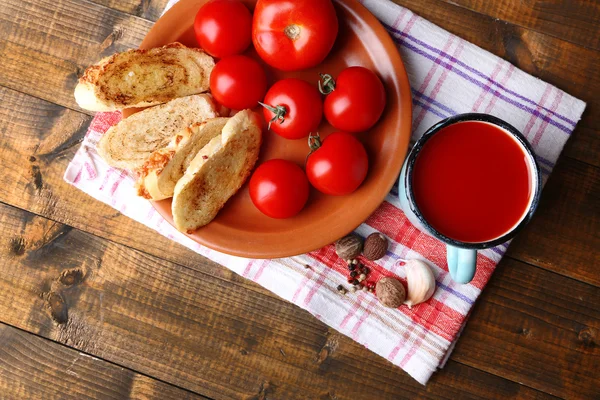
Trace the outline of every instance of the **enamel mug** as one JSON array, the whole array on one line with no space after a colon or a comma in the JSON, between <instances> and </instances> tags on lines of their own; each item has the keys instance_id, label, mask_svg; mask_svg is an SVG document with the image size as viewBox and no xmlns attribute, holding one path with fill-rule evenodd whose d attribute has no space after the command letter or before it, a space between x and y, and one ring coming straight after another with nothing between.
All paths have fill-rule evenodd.
<instances>
[{"instance_id":1,"label":"enamel mug","mask_svg":"<svg viewBox=\"0 0 600 400\"><path fill-rule=\"evenodd\" d=\"M506 122L496 117L486 114L469 113L453 116L439 122L430 128L416 143L409 154L403 166L399 180L399 197L401 208L411 223L421 230L446 243L448 269L454 281L463 284L470 282L475 274L478 250L494 247L511 239L529 222L537 206L541 192L541 175L533 152L525 137L515 128ZM513 227L499 237L489 241L472 243L462 242L443 235L430 225L420 212L414 200L414 194L412 189L413 169L420 152L426 142L438 132L449 125L467 121L474 121L492 124L514 137L521 147L528 160L532 175L531 200L527 209L520 221Z\"/></svg>"}]
</instances>

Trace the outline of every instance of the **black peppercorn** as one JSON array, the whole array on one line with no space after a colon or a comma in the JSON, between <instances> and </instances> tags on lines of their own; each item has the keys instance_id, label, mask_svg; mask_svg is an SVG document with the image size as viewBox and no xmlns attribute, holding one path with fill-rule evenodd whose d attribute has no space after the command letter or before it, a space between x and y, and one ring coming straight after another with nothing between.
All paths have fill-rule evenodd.
<instances>
[{"instance_id":1,"label":"black peppercorn","mask_svg":"<svg viewBox=\"0 0 600 400\"><path fill-rule=\"evenodd\" d=\"M357 267L353 264L350 264L348 267L348 268L350 271L354 271L356 268Z\"/></svg>"},{"instance_id":2,"label":"black peppercorn","mask_svg":"<svg viewBox=\"0 0 600 400\"><path fill-rule=\"evenodd\" d=\"M370 269L368 267L364 267L363 271L362 272L367 275L370 273Z\"/></svg>"},{"instance_id":3,"label":"black peppercorn","mask_svg":"<svg viewBox=\"0 0 600 400\"><path fill-rule=\"evenodd\" d=\"M343 287L342 285L338 285L337 288L338 291L340 291L344 288Z\"/></svg>"},{"instance_id":4,"label":"black peppercorn","mask_svg":"<svg viewBox=\"0 0 600 400\"><path fill-rule=\"evenodd\" d=\"M352 277L356 277L357 273L356 271L352 271L351 273L350 271L350 276Z\"/></svg>"},{"instance_id":5,"label":"black peppercorn","mask_svg":"<svg viewBox=\"0 0 600 400\"><path fill-rule=\"evenodd\" d=\"M359 283L360 282L356 279L352 279L354 280L351 282L353 285L358 285Z\"/></svg>"}]
</instances>

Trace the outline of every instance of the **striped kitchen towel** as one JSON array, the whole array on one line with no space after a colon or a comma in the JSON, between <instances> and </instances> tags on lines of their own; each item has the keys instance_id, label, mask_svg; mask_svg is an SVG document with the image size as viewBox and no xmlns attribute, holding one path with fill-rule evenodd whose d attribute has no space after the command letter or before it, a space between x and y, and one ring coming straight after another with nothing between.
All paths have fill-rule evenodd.
<instances>
[{"instance_id":1,"label":"striped kitchen towel","mask_svg":"<svg viewBox=\"0 0 600 400\"><path fill-rule=\"evenodd\" d=\"M305 255L275 260L252 260L225 255L199 245L178 232L162 219L147 201L137 197L133 187L134 179L125 172L108 167L95 151L96 143L105 131L121 119L120 113L101 113L96 115L81 147L65 172L65 180L93 197L110 205L122 213L270 290L285 299L309 311L317 318L405 370L420 383L425 384L436 369L442 367L459 335L472 307L507 248L507 244L479 252L477 272L472 282L465 285L453 283L447 271L444 244L412 226L399 208L396 186L381 205L355 232L364 237L375 231L383 232L391 241L387 255L378 261L366 263L372 271L372 279L392 275L404 281L405 273L400 259L422 259L433 267L438 287L431 301L409 309L405 306L395 309L385 308L379 304L374 294L363 291L341 295L336 291L336 286L346 280L346 265L336 256L332 245ZM524 73L509 63L442 29L402 7L384 0L364 0L362 4L380 19L397 45L408 71L413 97L413 141L438 120L458 113L483 112L496 115L517 127L530 141L537 155L545 183L585 107L584 103L551 85Z\"/></svg>"}]
</instances>

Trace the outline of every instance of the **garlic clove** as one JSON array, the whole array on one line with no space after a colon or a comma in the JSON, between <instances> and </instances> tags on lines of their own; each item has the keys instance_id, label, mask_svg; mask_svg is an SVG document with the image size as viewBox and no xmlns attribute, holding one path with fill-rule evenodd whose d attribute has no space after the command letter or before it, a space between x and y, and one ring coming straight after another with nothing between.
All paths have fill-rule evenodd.
<instances>
[{"instance_id":1,"label":"garlic clove","mask_svg":"<svg viewBox=\"0 0 600 400\"><path fill-rule=\"evenodd\" d=\"M430 267L425 262L418 260L410 260L406 262L405 267L407 283L408 288L406 301L404 302L410 309L413 306L424 302L431 298L436 288L436 284L435 277Z\"/></svg>"}]
</instances>

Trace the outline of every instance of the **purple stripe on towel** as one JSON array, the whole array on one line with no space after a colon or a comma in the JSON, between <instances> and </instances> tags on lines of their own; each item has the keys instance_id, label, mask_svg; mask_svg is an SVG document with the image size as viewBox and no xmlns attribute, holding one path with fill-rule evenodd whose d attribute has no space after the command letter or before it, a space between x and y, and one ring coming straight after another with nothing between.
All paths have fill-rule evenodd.
<instances>
[{"instance_id":1,"label":"purple stripe on towel","mask_svg":"<svg viewBox=\"0 0 600 400\"><path fill-rule=\"evenodd\" d=\"M446 63L436 60L436 58L413 46L400 39L397 39L398 43L403 44L406 48L435 62L439 62L440 65L455 73L466 80L480 87L486 87L483 83L471 77L465 73ZM549 117L543 115L536 110L508 98L495 91L493 95L518 108L528 112L556 127L570 136L571 130L565 126L553 120Z\"/></svg>"},{"instance_id":2,"label":"purple stripe on towel","mask_svg":"<svg viewBox=\"0 0 600 400\"><path fill-rule=\"evenodd\" d=\"M538 106L537 102L509 89L495 81L491 81L488 76L454 57L420 40L409 34L403 32L384 23L382 23L387 29L393 33L404 37L437 54L441 54L442 56L480 77L484 78L505 92L535 106ZM544 110L562 120L569 123L575 127L576 122L550 109L544 108ZM525 105L515 102L518 108L529 110ZM513 102L496 93L492 92L493 93L502 99L512 104ZM404 41L398 39L391 36L397 41L406 45ZM484 88L486 86L482 84L480 87ZM431 59L435 61L435 58L427 57ZM406 46L412 50L414 49L408 46ZM416 53L423 55L422 53L418 52Z\"/></svg>"}]
</instances>

